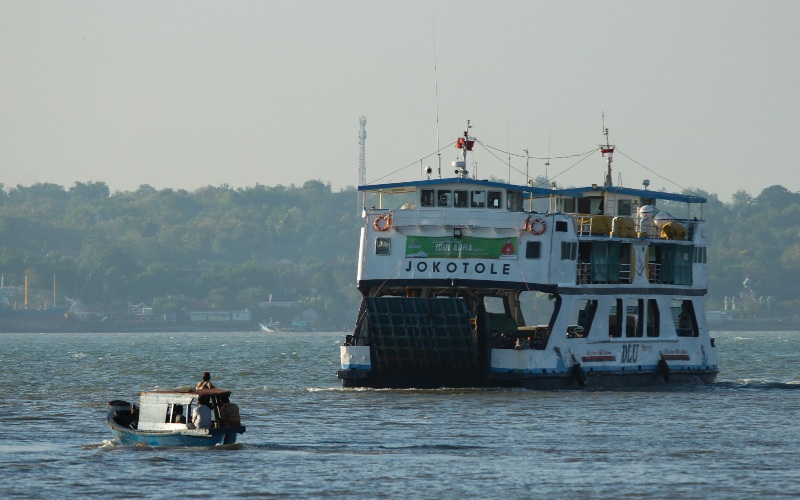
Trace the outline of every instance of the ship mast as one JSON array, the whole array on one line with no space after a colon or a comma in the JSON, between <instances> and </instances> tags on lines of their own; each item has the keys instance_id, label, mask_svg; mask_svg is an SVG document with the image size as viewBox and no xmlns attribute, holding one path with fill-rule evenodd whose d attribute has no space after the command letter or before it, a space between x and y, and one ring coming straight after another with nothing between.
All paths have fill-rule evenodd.
<instances>
[{"instance_id":1,"label":"ship mast","mask_svg":"<svg viewBox=\"0 0 800 500\"><path fill-rule=\"evenodd\" d=\"M603 134L606 138L606 144L599 146L602 156L606 157L607 161L607 170L603 186L607 188L613 186L612 175L612 169L613 153L616 146L609 144L609 131L604 124L604 113L602 118L603 122Z\"/></svg>"},{"instance_id":2,"label":"ship mast","mask_svg":"<svg viewBox=\"0 0 800 500\"><path fill-rule=\"evenodd\" d=\"M455 173L457 177L464 178L468 177L468 172L466 168L467 162L467 152L472 150L475 141L474 137L469 136L469 130L471 127L470 120L467 120L466 130L464 131L463 136L458 138L455 147L461 150L461 160L453 161L452 165L455 167Z\"/></svg>"}]
</instances>

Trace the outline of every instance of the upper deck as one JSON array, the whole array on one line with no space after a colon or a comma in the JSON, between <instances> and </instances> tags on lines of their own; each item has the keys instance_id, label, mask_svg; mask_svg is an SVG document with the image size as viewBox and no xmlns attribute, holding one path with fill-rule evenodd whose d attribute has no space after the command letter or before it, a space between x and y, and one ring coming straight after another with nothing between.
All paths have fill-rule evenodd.
<instances>
[{"instance_id":1,"label":"upper deck","mask_svg":"<svg viewBox=\"0 0 800 500\"><path fill-rule=\"evenodd\" d=\"M385 286L444 286L458 281L462 286L552 289L580 285L675 285L702 289L706 288L705 251L702 211L706 199L697 196L619 187L593 185L581 188L546 189L458 177L358 187L363 194L373 193L374 207L364 210L365 225L362 234L359 284L381 283Z\"/></svg>"}]
</instances>

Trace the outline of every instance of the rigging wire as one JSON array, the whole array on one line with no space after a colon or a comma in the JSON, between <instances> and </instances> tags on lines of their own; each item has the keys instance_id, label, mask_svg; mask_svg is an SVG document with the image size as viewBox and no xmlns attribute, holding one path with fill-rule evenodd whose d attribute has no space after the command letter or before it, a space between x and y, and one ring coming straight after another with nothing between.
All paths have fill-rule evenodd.
<instances>
[{"instance_id":1,"label":"rigging wire","mask_svg":"<svg viewBox=\"0 0 800 500\"><path fill-rule=\"evenodd\" d=\"M477 142L486 148L494 150L499 153L506 154L517 157L522 158L527 158L539 160L564 159L576 157L586 155L586 154L596 152L598 148L594 148L586 152L562 156L551 156L545 157L527 156L519 154L512 153L483 143L476 139L476 143Z\"/></svg>"},{"instance_id":2,"label":"rigging wire","mask_svg":"<svg viewBox=\"0 0 800 500\"><path fill-rule=\"evenodd\" d=\"M414 166L418 164L424 160L438 154L446 148L454 145L457 141L453 141L426 156L422 157L407 165L399 168L391 172L368 183L366 185L372 184L376 182L391 176L408 168Z\"/></svg>"},{"instance_id":3,"label":"rigging wire","mask_svg":"<svg viewBox=\"0 0 800 500\"><path fill-rule=\"evenodd\" d=\"M598 150L596 148L580 153L560 156L542 157L528 156L512 153L502 149L486 144L479 140L475 139L477 143L484 147L487 152L497 160L522 175L526 173L514 167L508 162L495 153L504 154L521 158L526 158L543 160L562 159L581 157L579 160L567 168L549 178L550 182L568 172L588 158ZM618 146L614 151L656 176L688 193L700 196L700 194L693 191L662 175L626 154ZM415 166L427 159L439 154L445 149L454 145L456 141L445 145L433 152L370 182L367 185L375 183L400 172L410 167Z\"/></svg>"},{"instance_id":4,"label":"rigging wire","mask_svg":"<svg viewBox=\"0 0 800 500\"><path fill-rule=\"evenodd\" d=\"M688 193L698 196L703 196L696 192L677 183L670 179L665 177L626 154L617 147L615 151L641 167L665 181L670 183Z\"/></svg>"}]
</instances>

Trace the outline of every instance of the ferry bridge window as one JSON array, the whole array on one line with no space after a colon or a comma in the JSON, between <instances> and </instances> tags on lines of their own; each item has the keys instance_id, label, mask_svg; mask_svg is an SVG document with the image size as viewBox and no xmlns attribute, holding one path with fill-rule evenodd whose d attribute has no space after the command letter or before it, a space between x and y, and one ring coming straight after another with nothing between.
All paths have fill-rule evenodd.
<instances>
[{"instance_id":1,"label":"ferry bridge window","mask_svg":"<svg viewBox=\"0 0 800 500\"><path fill-rule=\"evenodd\" d=\"M420 205L423 207L431 207L435 206L434 199L434 190L423 189L421 192L421 196Z\"/></svg>"},{"instance_id":2,"label":"ferry bridge window","mask_svg":"<svg viewBox=\"0 0 800 500\"><path fill-rule=\"evenodd\" d=\"M486 195L484 191L472 191L471 194L472 198L471 202L471 206L477 208L481 208L485 207L486 203Z\"/></svg>"},{"instance_id":3,"label":"ferry bridge window","mask_svg":"<svg viewBox=\"0 0 800 500\"><path fill-rule=\"evenodd\" d=\"M501 208L501 204L502 192L498 191L488 191L488 207L497 209Z\"/></svg>"},{"instance_id":4,"label":"ferry bridge window","mask_svg":"<svg viewBox=\"0 0 800 500\"><path fill-rule=\"evenodd\" d=\"M510 211L523 211L523 197L521 192L507 191L507 209Z\"/></svg>"},{"instance_id":5,"label":"ferry bridge window","mask_svg":"<svg viewBox=\"0 0 800 500\"><path fill-rule=\"evenodd\" d=\"M456 190L454 193L454 207L468 207L468 198L467 191Z\"/></svg>"},{"instance_id":6,"label":"ferry bridge window","mask_svg":"<svg viewBox=\"0 0 800 500\"><path fill-rule=\"evenodd\" d=\"M451 206L451 202L452 194L449 190L437 190L437 206L442 206L446 207Z\"/></svg>"},{"instance_id":7,"label":"ferry bridge window","mask_svg":"<svg viewBox=\"0 0 800 500\"><path fill-rule=\"evenodd\" d=\"M375 255L390 255L391 249L391 238L377 238L376 240Z\"/></svg>"},{"instance_id":8,"label":"ferry bridge window","mask_svg":"<svg viewBox=\"0 0 800 500\"><path fill-rule=\"evenodd\" d=\"M631 216L631 200L618 200L617 211L617 216L624 216L628 217Z\"/></svg>"}]
</instances>

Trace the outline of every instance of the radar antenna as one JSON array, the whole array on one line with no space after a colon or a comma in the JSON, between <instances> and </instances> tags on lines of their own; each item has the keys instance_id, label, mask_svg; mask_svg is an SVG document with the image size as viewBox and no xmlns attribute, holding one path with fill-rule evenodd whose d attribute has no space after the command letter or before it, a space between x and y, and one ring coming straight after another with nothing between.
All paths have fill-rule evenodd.
<instances>
[{"instance_id":1,"label":"radar antenna","mask_svg":"<svg viewBox=\"0 0 800 500\"><path fill-rule=\"evenodd\" d=\"M475 138L469 135L469 130L471 127L470 120L467 120L467 125L462 137L459 137L456 143L455 147L461 150L461 160L457 160L453 161L452 165L455 169L456 176L462 178L468 178L468 172L466 168L467 162L467 152L472 150L475 142Z\"/></svg>"}]
</instances>

